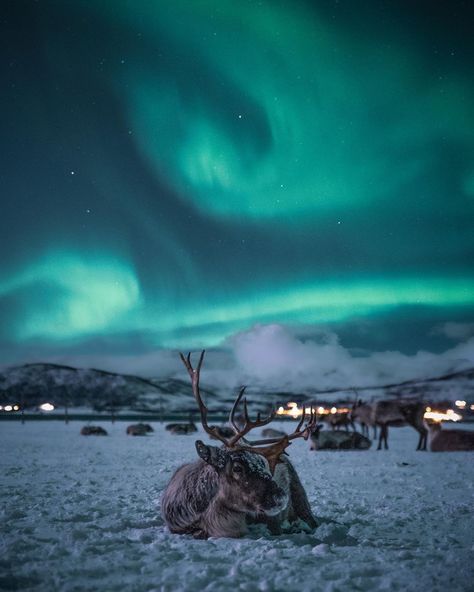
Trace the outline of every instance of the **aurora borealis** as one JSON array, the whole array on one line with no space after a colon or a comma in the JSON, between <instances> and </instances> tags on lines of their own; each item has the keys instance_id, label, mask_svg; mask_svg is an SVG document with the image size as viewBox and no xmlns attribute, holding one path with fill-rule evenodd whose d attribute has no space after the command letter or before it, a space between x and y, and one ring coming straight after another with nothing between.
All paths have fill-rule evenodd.
<instances>
[{"instance_id":1,"label":"aurora borealis","mask_svg":"<svg viewBox=\"0 0 474 592\"><path fill-rule=\"evenodd\" d=\"M472 10L463 2L174 0L18 1L8 3L2 19L2 191L0 293L0 348L3 363L85 354L144 353L162 348L219 347L230 336L261 322L287 324L307 335L326 326L337 332L346 346L363 349L440 350L448 343L435 327L448 323L474 322L474 100Z\"/></svg>"}]
</instances>

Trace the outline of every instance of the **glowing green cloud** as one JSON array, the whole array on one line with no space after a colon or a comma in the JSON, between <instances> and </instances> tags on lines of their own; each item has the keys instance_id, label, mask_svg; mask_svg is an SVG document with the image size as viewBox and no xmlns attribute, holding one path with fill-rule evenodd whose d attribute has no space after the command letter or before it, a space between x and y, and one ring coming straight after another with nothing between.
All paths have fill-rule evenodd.
<instances>
[{"instance_id":1,"label":"glowing green cloud","mask_svg":"<svg viewBox=\"0 0 474 592\"><path fill-rule=\"evenodd\" d=\"M46 0L5 8L5 45L12 56L22 55L22 67L12 58L0 100L6 124L0 136L4 165L0 227L0 251L11 254L0 269L0 357L28 358L48 352L120 351L140 352L154 347L215 345L256 323L288 323L313 327L334 324L343 340L360 318L377 324L389 349L396 334L400 348L429 347L438 339L431 331L438 322L474 322L474 281L472 272L474 196L474 83L471 76L472 34L450 25L460 21L462 12L433 3L433 15L402 3L309 2L305 0L173 0L74 0L68 3ZM353 347L365 347L369 339L362 335ZM450 26L442 26L441 13L447 16Z\"/></svg>"},{"instance_id":2,"label":"glowing green cloud","mask_svg":"<svg viewBox=\"0 0 474 592\"><path fill-rule=\"evenodd\" d=\"M19 320L15 328L16 339L23 340L37 337L55 340L99 333L105 330L112 331L121 326L124 314L140 304L140 288L133 270L123 262L101 255L95 258L69 252L61 252L49 255L0 283L0 296L4 296L28 293L27 309Z\"/></svg>"},{"instance_id":3,"label":"glowing green cloud","mask_svg":"<svg viewBox=\"0 0 474 592\"><path fill-rule=\"evenodd\" d=\"M256 323L265 322L301 323L324 323L345 321L368 315L374 315L406 306L452 307L469 306L474 302L474 280L470 278L455 278L447 282L441 278L406 278L382 278L335 281L327 280L316 285L298 286L289 286L279 292L272 289L255 293L240 293L238 298L219 298L218 294L189 302L176 303L172 306L163 304L164 308L158 317L153 309L143 311L141 320L137 318L137 328L150 329L155 333L158 344L170 347L217 345L234 332L247 328Z\"/></svg>"},{"instance_id":4,"label":"glowing green cloud","mask_svg":"<svg viewBox=\"0 0 474 592\"><path fill-rule=\"evenodd\" d=\"M165 175L183 199L191 200L200 210L220 216L278 217L291 215L301 219L311 212L321 213L392 198L417 176L430 169L436 160L431 148L438 142L454 139L473 145L466 122L474 124L473 101L467 101L462 80L450 80L441 94L425 76L423 62L408 47L384 48L384 59L380 61L377 41L350 37L296 3L240 3L237 10L234 0L195 3L179 0L172 3L145 3L138 12L133 3L112 2L109 9L128 23L145 29L151 38L170 40L164 51L171 52L178 46L171 71L163 67L161 53L154 63L125 65L117 73L117 89L124 103L137 146L157 176ZM412 80L419 80L416 91Z\"/></svg>"}]
</instances>

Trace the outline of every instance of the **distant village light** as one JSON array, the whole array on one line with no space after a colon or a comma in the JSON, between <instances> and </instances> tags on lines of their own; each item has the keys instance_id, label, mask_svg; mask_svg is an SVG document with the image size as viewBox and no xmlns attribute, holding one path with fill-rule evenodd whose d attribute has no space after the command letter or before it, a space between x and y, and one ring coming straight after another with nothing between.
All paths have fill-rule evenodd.
<instances>
[{"instance_id":1,"label":"distant village light","mask_svg":"<svg viewBox=\"0 0 474 592\"><path fill-rule=\"evenodd\" d=\"M14 405L13 408L14 411L18 411L19 410L19 406L18 405Z\"/></svg>"},{"instance_id":2,"label":"distant village light","mask_svg":"<svg viewBox=\"0 0 474 592\"><path fill-rule=\"evenodd\" d=\"M303 413L301 412L296 405L290 409L289 413L292 417L296 418Z\"/></svg>"},{"instance_id":3,"label":"distant village light","mask_svg":"<svg viewBox=\"0 0 474 592\"><path fill-rule=\"evenodd\" d=\"M40 410L45 411L53 411L55 406L50 403L45 403L39 406Z\"/></svg>"},{"instance_id":4,"label":"distant village light","mask_svg":"<svg viewBox=\"0 0 474 592\"><path fill-rule=\"evenodd\" d=\"M289 416L293 418L297 418L303 414L303 407L301 408L298 407L297 403L289 402L286 409L282 406L279 407L277 411L277 415ZM318 415L339 414L345 414L349 413L350 409L346 407L332 407L331 409L327 409L323 406L319 406L316 411ZM310 415L314 409L310 406L304 406L304 410L307 415Z\"/></svg>"},{"instance_id":5,"label":"distant village light","mask_svg":"<svg viewBox=\"0 0 474 592\"><path fill-rule=\"evenodd\" d=\"M12 411L13 408L12 405L6 405L4 409L6 411Z\"/></svg>"},{"instance_id":6,"label":"distant village light","mask_svg":"<svg viewBox=\"0 0 474 592\"><path fill-rule=\"evenodd\" d=\"M456 400L455 403L456 406L460 408L464 408L466 405L466 401L460 400Z\"/></svg>"},{"instance_id":7,"label":"distant village light","mask_svg":"<svg viewBox=\"0 0 474 592\"><path fill-rule=\"evenodd\" d=\"M452 421L456 422L461 420L462 418L461 414L455 413L452 409L448 409L446 412L432 411L426 411L424 415L424 419L430 419L436 422L447 421Z\"/></svg>"}]
</instances>

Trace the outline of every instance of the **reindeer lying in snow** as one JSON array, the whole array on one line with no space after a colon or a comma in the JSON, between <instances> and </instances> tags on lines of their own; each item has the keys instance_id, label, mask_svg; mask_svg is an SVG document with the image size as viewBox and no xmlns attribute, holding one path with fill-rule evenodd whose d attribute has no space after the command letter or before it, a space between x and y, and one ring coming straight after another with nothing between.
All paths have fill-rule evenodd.
<instances>
[{"instance_id":1,"label":"reindeer lying in snow","mask_svg":"<svg viewBox=\"0 0 474 592\"><path fill-rule=\"evenodd\" d=\"M195 538L222 537L239 537L247 533L247 522L260 522L266 524L273 534L280 534L283 521L295 522L301 519L312 529L318 525L312 513L303 487L294 468L288 459L282 456L290 441L299 437L308 438L316 419L313 412L304 428L305 413L293 434L281 438L249 442L244 437L254 428L264 426L273 420L275 413L262 420L259 413L255 422L249 419L246 398L243 399L244 424L240 429L236 424L235 413L244 393L245 387L241 389L230 413L230 424L235 431L231 438L220 437L216 429L207 424L207 409L202 399L199 388L200 371L204 356L203 350L196 369L191 366L190 354L185 358L181 353L181 358L191 377L193 392L199 407L202 426L207 433L217 437L225 447L206 446L200 439L196 443L196 449L200 460L181 466L172 477L162 497L161 511L170 532L181 534L192 534Z\"/></svg>"},{"instance_id":2,"label":"reindeer lying in snow","mask_svg":"<svg viewBox=\"0 0 474 592\"><path fill-rule=\"evenodd\" d=\"M425 421L425 427L428 431L428 441L429 447L432 452L454 451L474 451L474 431L457 429L449 429L445 430L441 428L441 424L436 422L434 423L429 423Z\"/></svg>"},{"instance_id":3,"label":"reindeer lying in snow","mask_svg":"<svg viewBox=\"0 0 474 592\"><path fill-rule=\"evenodd\" d=\"M197 428L195 424L191 421L187 423L175 423L167 424L165 427L166 430L175 435L187 435L192 433L197 432Z\"/></svg>"},{"instance_id":4,"label":"reindeer lying in snow","mask_svg":"<svg viewBox=\"0 0 474 592\"><path fill-rule=\"evenodd\" d=\"M370 448L371 442L367 437L357 432L351 432L343 430L333 430L321 431L322 424L318 424L312 431L310 438L310 450L366 450Z\"/></svg>"},{"instance_id":5,"label":"reindeer lying in snow","mask_svg":"<svg viewBox=\"0 0 474 592\"><path fill-rule=\"evenodd\" d=\"M107 431L103 428L99 426L83 426L81 429L81 435L89 436L90 435L96 435L103 436L108 435Z\"/></svg>"},{"instance_id":6,"label":"reindeer lying in snow","mask_svg":"<svg viewBox=\"0 0 474 592\"><path fill-rule=\"evenodd\" d=\"M126 431L127 435L138 436L144 436L148 434L149 433L154 431L152 427L148 424L138 423L139 424L135 424L129 425L126 429Z\"/></svg>"}]
</instances>

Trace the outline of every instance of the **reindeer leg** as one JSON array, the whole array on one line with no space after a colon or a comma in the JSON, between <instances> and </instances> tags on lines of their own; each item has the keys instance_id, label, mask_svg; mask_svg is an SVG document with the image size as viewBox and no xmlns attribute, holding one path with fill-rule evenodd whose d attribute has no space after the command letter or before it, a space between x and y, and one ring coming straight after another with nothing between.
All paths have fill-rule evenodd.
<instances>
[{"instance_id":1,"label":"reindeer leg","mask_svg":"<svg viewBox=\"0 0 474 592\"><path fill-rule=\"evenodd\" d=\"M380 432L379 437L377 450L381 450L382 446L382 441L384 433L383 424L380 427Z\"/></svg>"},{"instance_id":2,"label":"reindeer leg","mask_svg":"<svg viewBox=\"0 0 474 592\"><path fill-rule=\"evenodd\" d=\"M384 449L388 450L388 428L386 424L381 424L380 427L379 442L377 450L381 450L383 444Z\"/></svg>"},{"instance_id":3,"label":"reindeer leg","mask_svg":"<svg viewBox=\"0 0 474 592\"><path fill-rule=\"evenodd\" d=\"M419 444L417 450L426 451L427 437L427 432L424 428L420 433Z\"/></svg>"}]
</instances>

